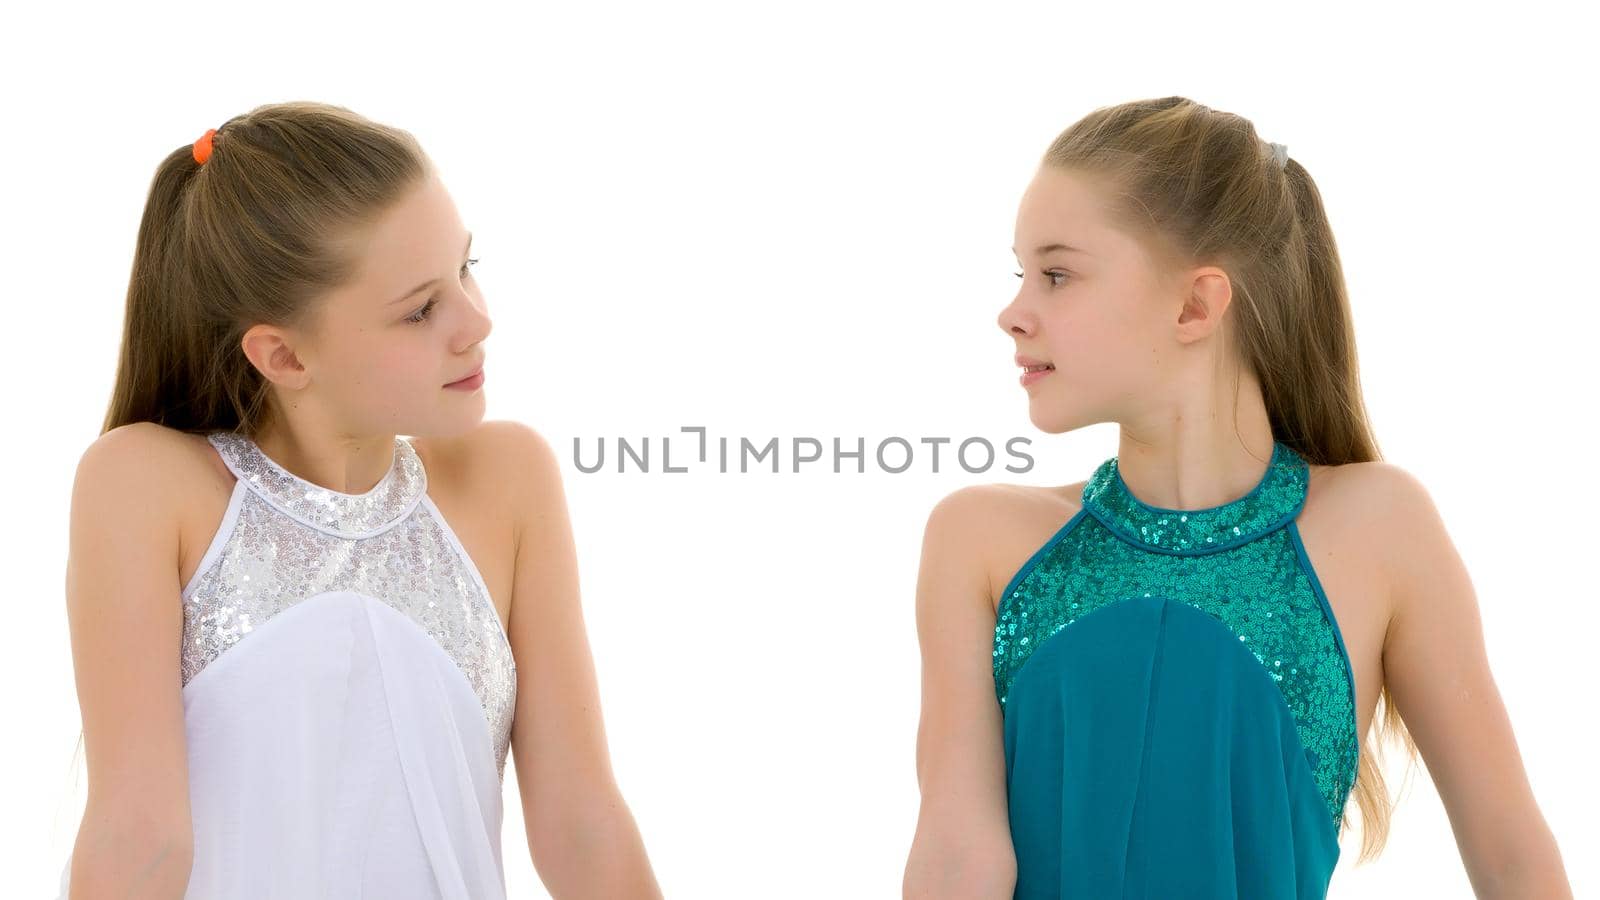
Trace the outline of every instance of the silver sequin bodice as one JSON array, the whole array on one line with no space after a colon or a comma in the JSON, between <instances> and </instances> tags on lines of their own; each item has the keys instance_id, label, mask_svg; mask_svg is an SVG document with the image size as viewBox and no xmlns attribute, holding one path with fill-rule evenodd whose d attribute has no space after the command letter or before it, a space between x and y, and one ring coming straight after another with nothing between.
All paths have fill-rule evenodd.
<instances>
[{"instance_id":1,"label":"silver sequin bodice","mask_svg":"<svg viewBox=\"0 0 1600 900\"><path fill-rule=\"evenodd\" d=\"M184 686L223 653L277 613L327 591L348 590L366 594L409 616L457 663L482 705L502 779L516 692L516 668L508 641L483 578L426 492L426 471L410 442L396 435L390 471L370 491L357 495L331 491L295 476L272 460L249 437L233 432L216 432L206 436L238 480L225 515L196 573L182 595L184 612L181 675Z\"/></svg>"}]
</instances>

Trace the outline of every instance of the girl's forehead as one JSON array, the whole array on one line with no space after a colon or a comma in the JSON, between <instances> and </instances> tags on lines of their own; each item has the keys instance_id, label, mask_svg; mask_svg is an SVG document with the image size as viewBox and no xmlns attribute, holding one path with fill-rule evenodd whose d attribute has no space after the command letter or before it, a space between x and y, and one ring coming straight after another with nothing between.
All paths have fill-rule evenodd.
<instances>
[{"instance_id":1,"label":"girl's forehead","mask_svg":"<svg viewBox=\"0 0 1600 900\"><path fill-rule=\"evenodd\" d=\"M1089 182L1081 176L1046 168L1041 170L1027 188L1019 205L1017 230L1030 232L1033 239L1049 237L1048 243L1058 242L1074 246L1086 246L1105 227L1101 198ZM1024 248L1020 243L1017 248L1019 252Z\"/></svg>"}]
</instances>

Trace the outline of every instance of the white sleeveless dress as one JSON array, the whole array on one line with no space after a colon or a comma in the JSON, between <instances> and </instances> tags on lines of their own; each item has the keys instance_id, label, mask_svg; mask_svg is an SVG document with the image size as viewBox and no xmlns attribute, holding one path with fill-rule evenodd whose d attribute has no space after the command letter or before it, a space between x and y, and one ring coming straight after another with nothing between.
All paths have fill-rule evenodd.
<instances>
[{"instance_id":1,"label":"white sleeveless dress","mask_svg":"<svg viewBox=\"0 0 1600 900\"><path fill-rule=\"evenodd\" d=\"M502 787L517 687L511 648L481 575L431 499L421 459L408 441L397 436L390 470L374 488L360 495L330 491L287 472L244 435L221 431L207 436L237 480L222 522L182 598L184 616L181 672L195 855L186 898L354 898L478 900L506 897L501 856ZM61 876L61 897L66 897L71 858Z\"/></svg>"}]
</instances>

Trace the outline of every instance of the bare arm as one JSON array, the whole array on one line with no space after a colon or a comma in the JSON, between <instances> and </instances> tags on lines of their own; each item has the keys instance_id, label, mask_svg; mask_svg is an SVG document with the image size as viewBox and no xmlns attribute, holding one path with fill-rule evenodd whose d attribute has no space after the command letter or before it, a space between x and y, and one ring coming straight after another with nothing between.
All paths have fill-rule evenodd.
<instances>
[{"instance_id":1,"label":"bare arm","mask_svg":"<svg viewBox=\"0 0 1600 900\"><path fill-rule=\"evenodd\" d=\"M70 876L71 898L179 898L185 891L191 870L192 841L179 661L181 622L177 522L173 497L178 496L170 437L152 431L160 426L144 423L111 430L89 447L78 463L72 494L66 596L76 687L83 723L88 782L87 806L74 845Z\"/></svg>"},{"instance_id":2,"label":"bare arm","mask_svg":"<svg viewBox=\"0 0 1600 900\"><path fill-rule=\"evenodd\" d=\"M1423 485L1403 469L1385 466L1391 515L1385 517L1403 538L1388 542L1399 551L1388 563L1395 605L1382 654L1387 685L1440 793L1475 894L1481 898L1520 897L1571 898L1571 891L1555 839L1536 804L1507 713L1487 663L1479 606L1468 573Z\"/></svg>"},{"instance_id":3,"label":"bare arm","mask_svg":"<svg viewBox=\"0 0 1600 900\"><path fill-rule=\"evenodd\" d=\"M992 673L992 640L995 621L987 571L981 560L979 537L987 503L984 486L963 488L942 499L933 509L926 524L916 591L916 622L922 661L922 694L916 756L921 805L903 882L903 896L909 900L1011 898L1017 870L1008 822L1001 720Z\"/></svg>"},{"instance_id":4,"label":"bare arm","mask_svg":"<svg viewBox=\"0 0 1600 900\"><path fill-rule=\"evenodd\" d=\"M539 875L553 897L659 898L661 894L635 822L614 780L599 702L598 687L580 604L575 547L556 455L541 435L518 422L493 422L496 455L518 493L516 555L509 635L518 669L518 689L512 733L512 749L527 828L528 846Z\"/></svg>"}]
</instances>

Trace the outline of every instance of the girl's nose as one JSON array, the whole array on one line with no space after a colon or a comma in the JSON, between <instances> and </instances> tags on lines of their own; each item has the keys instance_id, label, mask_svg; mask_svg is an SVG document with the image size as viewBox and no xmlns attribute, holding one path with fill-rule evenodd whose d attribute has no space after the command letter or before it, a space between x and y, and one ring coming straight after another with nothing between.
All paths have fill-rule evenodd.
<instances>
[{"instance_id":1,"label":"girl's nose","mask_svg":"<svg viewBox=\"0 0 1600 900\"><path fill-rule=\"evenodd\" d=\"M998 315L996 320L999 327L1009 335L1016 336L1023 336L1031 334L1033 325L1031 317L1018 308L1018 304L1014 301L1002 309Z\"/></svg>"}]
</instances>

